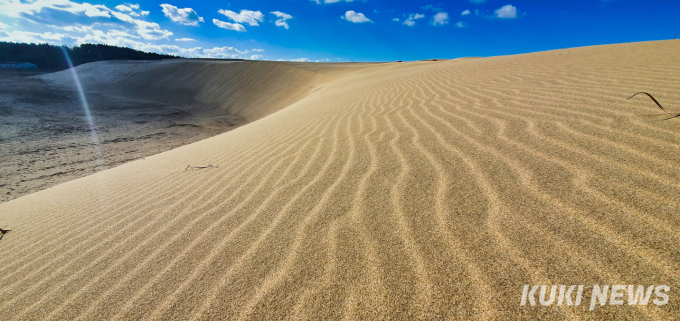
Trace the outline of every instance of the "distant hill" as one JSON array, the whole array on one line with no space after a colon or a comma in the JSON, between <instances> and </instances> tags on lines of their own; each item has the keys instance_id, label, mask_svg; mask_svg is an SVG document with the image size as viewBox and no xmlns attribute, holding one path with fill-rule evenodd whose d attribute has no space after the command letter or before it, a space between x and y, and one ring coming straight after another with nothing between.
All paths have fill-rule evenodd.
<instances>
[{"instance_id":1,"label":"distant hill","mask_svg":"<svg viewBox=\"0 0 680 321\"><path fill-rule=\"evenodd\" d=\"M68 65L66 61L61 47L47 44L0 42L0 63L7 61L28 62L35 64L41 69L47 69L60 70L67 69ZM66 48L74 66L80 65L86 63L107 60L155 60L181 58L176 56L162 54L143 52L129 48L100 44L80 44L82 45Z\"/></svg>"}]
</instances>

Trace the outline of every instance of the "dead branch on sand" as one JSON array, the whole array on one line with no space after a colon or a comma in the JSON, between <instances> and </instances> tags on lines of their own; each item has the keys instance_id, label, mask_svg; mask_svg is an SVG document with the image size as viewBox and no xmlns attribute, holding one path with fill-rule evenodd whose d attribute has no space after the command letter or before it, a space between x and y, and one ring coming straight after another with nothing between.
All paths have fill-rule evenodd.
<instances>
[{"instance_id":1,"label":"dead branch on sand","mask_svg":"<svg viewBox=\"0 0 680 321\"><path fill-rule=\"evenodd\" d=\"M650 94L646 92L639 92L633 95L626 99L628 100L634 97L639 94L644 94L651 98L658 107L666 113L668 114L668 113L654 97ZM664 119L665 120L674 119L672 118L680 117L680 114L677 114Z\"/></svg>"},{"instance_id":2,"label":"dead branch on sand","mask_svg":"<svg viewBox=\"0 0 680 321\"><path fill-rule=\"evenodd\" d=\"M220 167L216 165L200 166L194 166L188 165L185 169L185 170L190 169L199 169L214 168L218 168Z\"/></svg>"},{"instance_id":3,"label":"dead branch on sand","mask_svg":"<svg viewBox=\"0 0 680 321\"><path fill-rule=\"evenodd\" d=\"M10 232L11 231L13 231L9 228L0 228L0 241L4 236L4 235Z\"/></svg>"}]
</instances>

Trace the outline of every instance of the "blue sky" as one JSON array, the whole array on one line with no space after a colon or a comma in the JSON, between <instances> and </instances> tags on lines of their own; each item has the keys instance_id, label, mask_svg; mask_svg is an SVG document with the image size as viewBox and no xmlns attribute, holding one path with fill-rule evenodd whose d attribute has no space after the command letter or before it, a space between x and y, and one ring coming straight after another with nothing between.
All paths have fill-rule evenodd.
<instances>
[{"instance_id":1,"label":"blue sky","mask_svg":"<svg viewBox=\"0 0 680 321\"><path fill-rule=\"evenodd\" d=\"M504 55L597 44L669 39L680 33L680 1L584 0L562 1L504 0L404 1L366 0L289 0L189 1L183 0L126 2L105 0L78 1L68 0L0 0L0 41L32 42L73 45L86 42L125 46L140 50L194 57L236 58L278 60L341 61L384 61Z\"/></svg>"}]
</instances>

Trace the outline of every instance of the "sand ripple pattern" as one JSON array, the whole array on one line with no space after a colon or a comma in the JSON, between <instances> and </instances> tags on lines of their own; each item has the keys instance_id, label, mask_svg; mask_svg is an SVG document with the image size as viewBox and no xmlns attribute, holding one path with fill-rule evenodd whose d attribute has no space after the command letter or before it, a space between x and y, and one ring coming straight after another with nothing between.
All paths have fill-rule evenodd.
<instances>
[{"instance_id":1,"label":"sand ripple pattern","mask_svg":"<svg viewBox=\"0 0 680 321\"><path fill-rule=\"evenodd\" d=\"M606 306L589 313L586 307L519 307L523 284L664 284L680 288L680 121L659 121L657 108L642 97L624 99L639 90L652 93L672 111L680 113L680 61L678 40L570 49L516 56L384 64L351 70L280 111L231 132L48 189L0 205L0 225L14 229L0 241L0 308L3 320L195 320L364 319L368 320L519 319L680 319L680 296L674 295L665 307ZM187 164L217 164L221 167L184 171Z\"/></svg>"}]
</instances>

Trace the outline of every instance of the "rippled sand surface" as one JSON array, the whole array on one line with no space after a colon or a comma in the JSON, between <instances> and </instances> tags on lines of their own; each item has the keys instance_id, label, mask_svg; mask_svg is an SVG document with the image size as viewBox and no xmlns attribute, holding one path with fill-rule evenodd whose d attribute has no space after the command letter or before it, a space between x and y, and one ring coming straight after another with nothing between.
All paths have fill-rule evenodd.
<instances>
[{"instance_id":1,"label":"rippled sand surface","mask_svg":"<svg viewBox=\"0 0 680 321\"><path fill-rule=\"evenodd\" d=\"M413 319L633 319L670 320L680 318L680 132L680 118L662 121L666 115L646 96L625 99L639 91L649 92L671 113L680 114L680 40L576 48L513 56L350 66L306 87L290 104L232 131L0 204L0 225L14 229L0 240L0 308L3 320L147 320ZM589 296L581 306L519 306L524 284L637 284L671 286L670 301L664 306L604 306L588 312Z\"/></svg>"}]
</instances>

